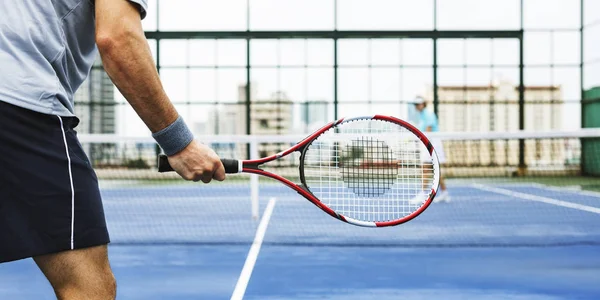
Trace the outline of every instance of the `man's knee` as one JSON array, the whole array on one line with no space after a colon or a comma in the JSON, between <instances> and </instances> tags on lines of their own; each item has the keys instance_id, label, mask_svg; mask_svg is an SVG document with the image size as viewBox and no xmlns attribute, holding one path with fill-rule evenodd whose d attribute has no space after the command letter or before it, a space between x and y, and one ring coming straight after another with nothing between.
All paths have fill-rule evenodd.
<instances>
[{"instance_id":1,"label":"man's knee","mask_svg":"<svg viewBox=\"0 0 600 300\"><path fill-rule=\"evenodd\" d=\"M97 274L89 276L85 276L85 281L81 283L78 287L81 291L90 292L91 295L97 294L99 299L116 299L117 285L116 280L112 271L108 268Z\"/></svg>"},{"instance_id":2,"label":"man's knee","mask_svg":"<svg viewBox=\"0 0 600 300\"><path fill-rule=\"evenodd\" d=\"M115 299L117 296L117 281L111 270L106 274L102 275L101 283L99 287L99 293L102 297L100 298L107 299Z\"/></svg>"},{"instance_id":3,"label":"man's knee","mask_svg":"<svg viewBox=\"0 0 600 300\"><path fill-rule=\"evenodd\" d=\"M106 246L100 246L91 248L68 251L34 258L36 262L48 279L54 289L56 294L59 299L114 299L116 296L116 281L109 264Z\"/></svg>"},{"instance_id":4,"label":"man's knee","mask_svg":"<svg viewBox=\"0 0 600 300\"><path fill-rule=\"evenodd\" d=\"M65 283L59 286L54 286L54 290L58 299L62 300L81 299L86 299L111 300L116 298L116 281L112 273L108 274L102 274L86 276L85 277L73 278L73 281Z\"/></svg>"},{"instance_id":5,"label":"man's knee","mask_svg":"<svg viewBox=\"0 0 600 300\"><path fill-rule=\"evenodd\" d=\"M112 272L109 272L111 273L107 276L105 284L105 287L107 291L107 296L111 297L109 298L111 299L115 299L116 297L117 287L117 283L115 278Z\"/></svg>"}]
</instances>

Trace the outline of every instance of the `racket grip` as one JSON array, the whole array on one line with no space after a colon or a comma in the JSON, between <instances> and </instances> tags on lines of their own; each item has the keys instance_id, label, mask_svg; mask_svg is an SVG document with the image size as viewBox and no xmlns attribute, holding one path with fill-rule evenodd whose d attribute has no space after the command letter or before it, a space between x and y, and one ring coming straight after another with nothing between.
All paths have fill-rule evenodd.
<instances>
[{"instance_id":1,"label":"racket grip","mask_svg":"<svg viewBox=\"0 0 600 300\"><path fill-rule=\"evenodd\" d=\"M160 154L158 157L158 171L161 173L174 171L174 170L169 163L167 155L163 154Z\"/></svg>"},{"instance_id":2,"label":"racket grip","mask_svg":"<svg viewBox=\"0 0 600 300\"><path fill-rule=\"evenodd\" d=\"M238 160L234 159L221 159L222 164L224 165L225 171L228 174L234 174L239 173L243 170L240 169L240 164Z\"/></svg>"},{"instance_id":3,"label":"racket grip","mask_svg":"<svg viewBox=\"0 0 600 300\"><path fill-rule=\"evenodd\" d=\"M225 171L228 174L233 174L238 173L242 170L239 169L239 161L235 159L221 159L222 164L224 165ZM169 163L168 158L165 154L160 154L158 158L158 171L162 173L166 172L170 172L174 171L174 170Z\"/></svg>"}]
</instances>

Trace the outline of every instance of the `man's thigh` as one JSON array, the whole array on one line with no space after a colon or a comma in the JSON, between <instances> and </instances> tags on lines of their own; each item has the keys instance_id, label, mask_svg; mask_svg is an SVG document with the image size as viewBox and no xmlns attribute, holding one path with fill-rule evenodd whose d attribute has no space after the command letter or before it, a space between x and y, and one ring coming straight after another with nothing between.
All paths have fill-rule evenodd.
<instances>
[{"instance_id":1,"label":"man's thigh","mask_svg":"<svg viewBox=\"0 0 600 300\"><path fill-rule=\"evenodd\" d=\"M104 245L109 242L101 199L96 176L79 143L73 129L79 121L75 118L64 118L32 112L0 101L0 229L0 263L3 262L69 250Z\"/></svg>"}]
</instances>

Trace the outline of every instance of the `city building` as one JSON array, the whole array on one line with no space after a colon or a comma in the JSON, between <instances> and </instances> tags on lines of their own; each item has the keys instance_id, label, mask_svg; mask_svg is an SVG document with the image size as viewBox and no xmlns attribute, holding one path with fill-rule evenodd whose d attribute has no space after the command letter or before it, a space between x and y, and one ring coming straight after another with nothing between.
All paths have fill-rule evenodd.
<instances>
[{"instance_id":1,"label":"city building","mask_svg":"<svg viewBox=\"0 0 600 300\"><path fill-rule=\"evenodd\" d=\"M272 94L267 98L258 98L256 91L257 86L253 84L251 93L250 118L251 135L280 135L289 134L292 130L294 116L293 111L294 104L284 92L279 91ZM209 114L207 122L207 134L212 135L244 135L247 133L246 128L246 120L247 114L246 105L246 86L242 85L238 87L238 103L231 103L221 104L215 107ZM222 155L232 155L232 157L238 157L247 152L247 145L241 145L233 143L223 143L219 142L210 144ZM289 145L281 143L259 144L258 154L262 157L274 154L282 150Z\"/></svg>"},{"instance_id":2,"label":"city building","mask_svg":"<svg viewBox=\"0 0 600 300\"><path fill-rule=\"evenodd\" d=\"M329 112L329 105L331 104L326 101L308 101L300 104L300 122L302 126L301 130L305 133L313 132L325 124L330 121Z\"/></svg>"},{"instance_id":3,"label":"city building","mask_svg":"<svg viewBox=\"0 0 600 300\"><path fill-rule=\"evenodd\" d=\"M94 64L87 79L81 85L74 95L75 108L75 113L81 121L76 128L78 134L113 134L117 133L117 118L116 113L118 108L115 96L115 88L111 80L104 70L99 57ZM98 165L108 164L109 161L114 161L119 152L118 146L114 143L83 143L82 146L84 150L93 164ZM147 148L151 148L154 146L150 144L148 145L138 145Z\"/></svg>"},{"instance_id":4,"label":"city building","mask_svg":"<svg viewBox=\"0 0 600 300\"><path fill-rule=\"evenodd\" d=\"M519 88L515 84L503 81L485 86L438 86L438 93L439 100L438 115L440 132L513 132L519 130ZM502 141L448 141L444 142L447 158L447 165L463 166L498 165L518 165L519 144L517 140ZM563 102L561 86L525 86L525 131L550 131L560 129L563 121ZM565 157L563 141L557 140L542 141L538 140L527 140L525 144L525 161L528 166L533 167L537 165L559 165L564 163ZM431 103L433 98L433 93L430 89L425 97Z\"/></svg>"},{"instance_id":5,"label":"city building","mask_svg":"<svg viewBox=\"0 0 600 300\"><path fill-rule=\"evenodd\" d=\"M77 129L78 133L111 134L116 133L116 106L114 85L109 77L105 72L102 66L100 59L95 62L88 78L81 86L74 95L75 107L75 114L82 120Z\"/></svg>"}]
</instances>

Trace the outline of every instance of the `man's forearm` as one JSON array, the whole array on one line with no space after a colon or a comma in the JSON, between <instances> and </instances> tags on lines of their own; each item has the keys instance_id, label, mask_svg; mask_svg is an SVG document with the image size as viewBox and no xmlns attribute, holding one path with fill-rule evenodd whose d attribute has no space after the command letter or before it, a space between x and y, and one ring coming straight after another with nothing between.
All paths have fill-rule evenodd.
<instances>
[{"instance_id":1,"label":"man's forearm","mask_svg":"<svg viewBox=\"0 0 600 300\"><path fill-rule=\"evenodd\" d=\"M166 127L177 119L177 113L164 91L150 53L146 40L142 37L137 36L133 34L129 34L120 40L112 42L108 45L100 50L105 70L120 91L152 132L158 131Z\"/></svg>"},{"instance_id":2,"label":"man's forearm","mask_svg":"<svg viewBox=\"0 0 600 300\"><path fill-rule=\"evenodd\" d=\"M177 119L178 113L168 98L163 88L142 29L140 25L125 22L109 32L98 31L96 39L105 70L113 82L152 132L156 132L168 126Z\"/></svg>"},{"instance_id":3,"label":"man's forearm","mask_svg":"<svg viewBox=\"0 0 600 300\"><path fill-rule=\"evenodd\" d=\"M134 1L112 0L95 0L96 42L104 64L105 69L113 82L152 132L153 137L169 157L169 161L174 170L185 179L194 181L201 180L206 183L214 179L221 181L225 179L225 170L217 154L210 148L200 143L194 141L193 135L168 98L163 88L152 59L150 50L145 38L141 23L140 14L141 7Z\"/></svg>"}]
</instances>

